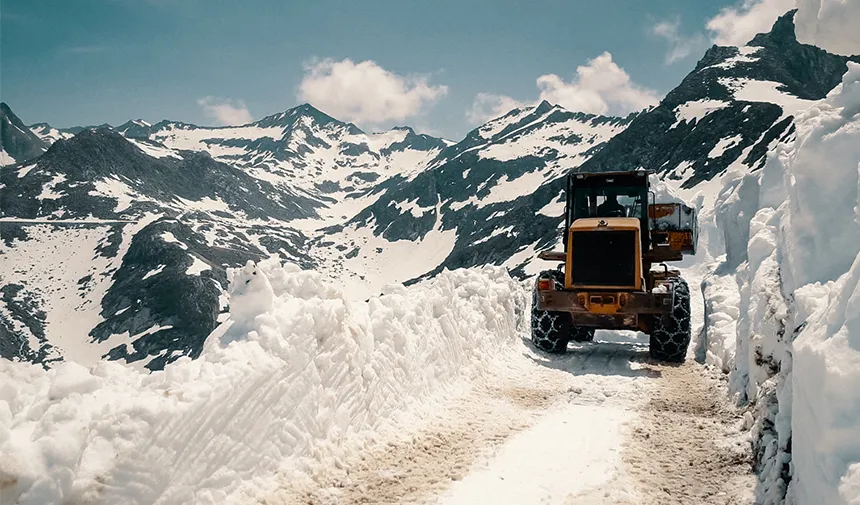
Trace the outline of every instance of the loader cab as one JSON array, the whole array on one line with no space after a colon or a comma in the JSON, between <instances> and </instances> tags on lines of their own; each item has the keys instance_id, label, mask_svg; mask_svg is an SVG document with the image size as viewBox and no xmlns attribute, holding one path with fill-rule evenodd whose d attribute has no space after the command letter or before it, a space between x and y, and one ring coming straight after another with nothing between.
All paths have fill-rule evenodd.
<instances>
[{"instance_id":1,"label":"loader cab","mask_svg":"<svg viewBox=\"0 0 860 505\"><path fill-rule=\"evenodd\" d=\"M565 230L569 230L575 220L585 218L624 217L632 217L640 220L643 251L648 250L648 193L649 189L648 172L642 170L634 172L571 173L568 178ZM565 240L565 252L568 246Z\"/></svg>"}]
</instances>

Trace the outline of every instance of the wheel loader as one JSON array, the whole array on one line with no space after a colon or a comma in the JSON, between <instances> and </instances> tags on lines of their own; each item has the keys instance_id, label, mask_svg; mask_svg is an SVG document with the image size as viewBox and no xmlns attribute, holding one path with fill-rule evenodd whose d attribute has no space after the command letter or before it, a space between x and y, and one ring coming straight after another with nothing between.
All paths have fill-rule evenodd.
<instances>
[{"instance_id":1,"label":"wheel loader","mask_svg":"<svg viewBox=\"0 0 860 505\"><path fill-rule=\"evenodd\" d=\"M570 341L592 341L596 329L641 331L650 335L649 354L658 361L684 362L690 341L690 291L679 271L667 268L666 262L676 261L696 252L698 228L695 210L681 203L657 203L649 185L649 171L638 170L629 172L570 173L567 182L563 251L544 251L538 254L540 259L560 262L557 269L541 272L535 279L532 315L532 341L538 349L551 353L564 353Z\"/></svg>"}]
</instances>

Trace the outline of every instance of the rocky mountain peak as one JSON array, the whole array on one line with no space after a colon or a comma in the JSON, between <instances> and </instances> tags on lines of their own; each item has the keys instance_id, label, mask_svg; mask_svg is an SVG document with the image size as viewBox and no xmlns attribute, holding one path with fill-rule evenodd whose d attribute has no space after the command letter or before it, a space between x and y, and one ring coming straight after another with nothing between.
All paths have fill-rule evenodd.
<instances>
[{"instance_id":1,"label":"rocky mountain peak","mask_svg":"<svg viewBox=\"0 0 860 505\"><path fill-rule=\"evenodd\" d=\"M116 130L125 136L131 138L149 138L152 132L152 125L141 119L131 120L116 128Z\"/></svg>"},{"instance_id":2,"label":"rocky mountain peak","mask_svg":"<svg viewBox=\"0 0 860 505\"><path fill-rule=\"evenodd\" d=\"M534 112L537 114L543 114L551 110L555 106L546 100L543 100L535 107Z\"/></svg>"},{"instance_id":3,"label":"rocky mountain peak","mask_svg":"<svg viewBox=\"0 0 860 505\"><path fill-rule=\"evenodd\" d=\"M354 129L356 133L361 133L359 129L350 123L344 123L332 117L316 108L309 103L305 103L282 112L265 117L253 124L260 127L278 127L293 128L302 122L315 124L320 126L324 126L332 124L343 125L351 130Z\"/></svg>"},{"instance_id":4,"label":"rocky mountain peak","mask_svg":"<svg viewBox=\"0 0 860 505\"><path fill-rule=\"evenodd\" d=\"M110 128L100 127L83 130L72 138L57 140L40 159L40 164L47 167L62 168L61 172L65 172L68 178L75 180L85 180L94 178L98 176L132 175L123 173L123 168L138 164L145 155L118 132Z\"/></svg>"},{"instance_id":5,"label":"rocky mountain peak","mask_svg":"<svg viewBox=\"0 0 860 505\"><path fill-rule=\"evenodd\" d=\"M757 34L747 45L754 46L783 45L790 45L799 44L796 38L794 19L797 10L794 9L779 17L775 22L769 32Z\"/></svg>"},{"instance_id":6,"label":"rocky mountain peak","mask_svg":"<svg viewBox=\"0 0 860 505\"><path fill-rule=\"evenodd\" d=\"M19 119L5 102L0 102L0 166L28 160L40 155L48 148L48 143L40 138Z\"/></svg>"}]
</instances>

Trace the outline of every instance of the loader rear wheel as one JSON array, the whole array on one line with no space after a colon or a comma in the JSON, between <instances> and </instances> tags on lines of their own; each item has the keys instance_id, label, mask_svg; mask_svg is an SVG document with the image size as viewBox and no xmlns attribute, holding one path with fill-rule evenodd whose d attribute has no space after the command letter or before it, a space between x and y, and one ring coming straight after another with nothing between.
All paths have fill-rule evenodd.
<instances>
[{"instance_id":1,"label":"loader rear wheel","mask_svg":"<svg viewBox=\"0 0 860 505\"><path fill-rule=\"evenodd\" d=\"M589 342L593 341L595 333L595 328L579 327L573 327L572 338L575 342Z\"/></svg>"},{"instance_id":2,"label":"loader rear wheel","mask_svg":"<svg viewBox=\"0 0 860 505\"><path fill-rule=\"evenodd\" d=\"M670 313L655 318L653 328L650 336L649 351L651 357L657 360L672 362L681 362L685 360L688 347L691 339L690 320L691 316L690 307L690 294L688 285L683 279L679 278L671 282L671 289L674 294L674 303Z\"/></svg>"},{"instance_id":3,"label":"loader rear wheel","mask_svg":"<svg viewBox=\"0 0 860 505\"><path fill-rule=\"evenodd\" d=\"M531 336L532 342L539 350L549 353L557 354L565 352L568 344L574 335L574 328L571 314L566 312L545 311L537 309L537 288L533 292L533 301L531 317ZM538 278L550 278L554 281L555 289L560 290L564 288L564 280L563 273L555 270L541 272Z\"/></svg>"}]
</instances>

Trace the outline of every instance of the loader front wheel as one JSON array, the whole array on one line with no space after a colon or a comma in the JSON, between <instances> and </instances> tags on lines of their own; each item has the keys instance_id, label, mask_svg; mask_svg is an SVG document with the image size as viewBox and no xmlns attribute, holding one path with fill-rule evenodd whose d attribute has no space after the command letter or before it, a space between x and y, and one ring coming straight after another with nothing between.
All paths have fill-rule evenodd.
<instances>
[{"instance_id":1,"label":"loader front wheel","mask_svg":"<svg viewBox=\"0 0 860 505\"><path fill-rule=\"evenodd\" d=\"M556 354L564 353L570 340L574 337L574 328L571 314L566 312L545 311L537 309L537 290L536 285L533 294L533 301L531 317L531 339L535 347L544 352ZM550 278L554 281L556 289L563 289L564 281L562 272L553 270L541 272L538 278Z\"/></svg>"},{"instance_id":2,"label":"loader front wheel","mask_svg":"<svg viewBox=\"0 0 860 505\"><path fill-rule=\"evenodd\" d=\"M691 338L690 320L691 316L690 305L690 294L688 285L683 279L677 278L671 282L671 291L674 295L673 307L670 313L655 318L653 328L650 336L649 353L653 359L670 362L681 362L685 360L687 351Z\"/></svg>"}]
</instances>

